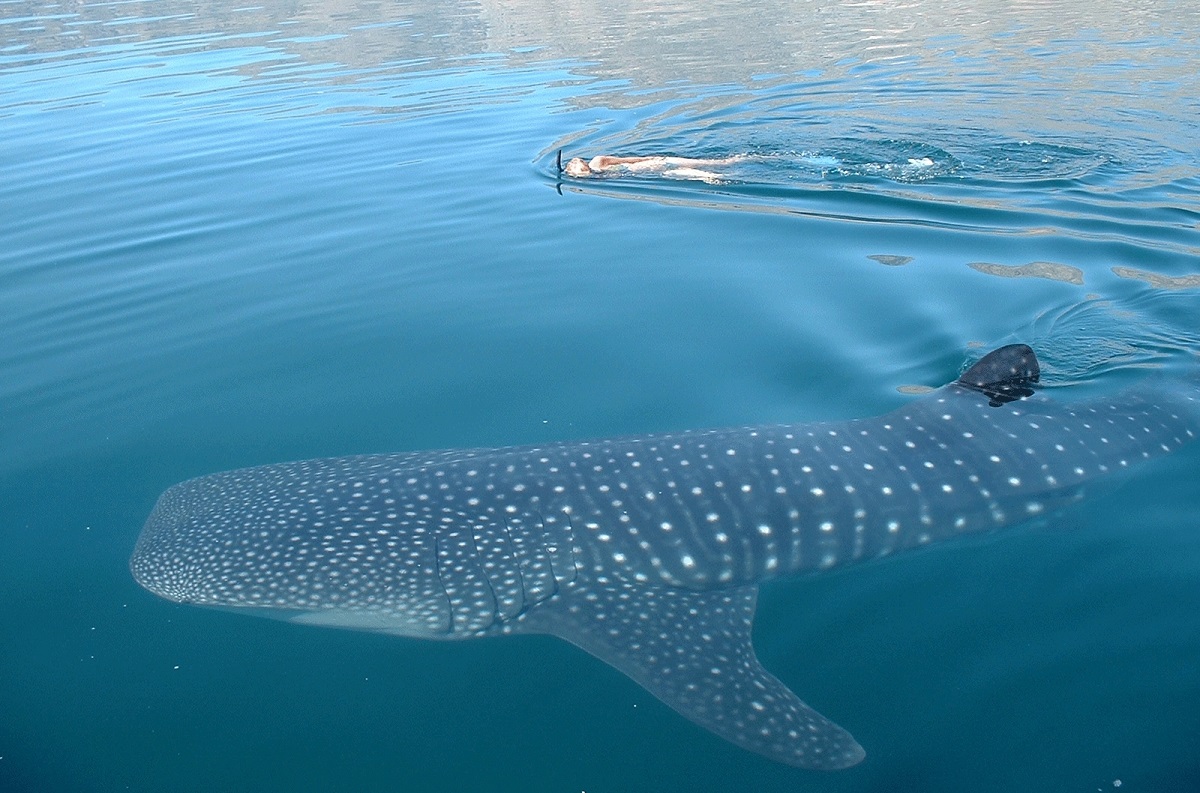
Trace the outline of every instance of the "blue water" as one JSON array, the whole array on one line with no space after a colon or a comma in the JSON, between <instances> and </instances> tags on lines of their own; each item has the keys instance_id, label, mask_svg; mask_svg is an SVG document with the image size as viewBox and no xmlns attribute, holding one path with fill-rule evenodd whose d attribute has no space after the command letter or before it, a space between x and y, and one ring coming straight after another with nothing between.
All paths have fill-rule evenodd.
<instances>
[{"instance_id":1,"label":"blue water","mask_svg":"<svg viewBox=\"0 0 1200 793\"><path fill-rule=\"evenodd\" d=\"M619 791L1200 791L1200 454L1194 448L1065 513L1007 533L764 588L754 635L763 664L867 748L863 765L831 775L797 770L740 751L683 720L622 676L562 642L537 636L449 645L306 627L166 603L137 588L125 565L141 524L162 489L190 476L247 465L347 453L509 444L673 429L876 415L952 378L985 348L1020 339L1034 345L1061 394L1109 393L1155 369L1170 377L1200 345L1200 14L1191 4L1043 3L794 5L721 0L648 7L587 3L277 3L232 8L185 0L84 3L0 0L0 791L426 790ZM712 183L651 176L559 181L553 162L564 154L750 155Z\"/></svg>"}]
</instances>

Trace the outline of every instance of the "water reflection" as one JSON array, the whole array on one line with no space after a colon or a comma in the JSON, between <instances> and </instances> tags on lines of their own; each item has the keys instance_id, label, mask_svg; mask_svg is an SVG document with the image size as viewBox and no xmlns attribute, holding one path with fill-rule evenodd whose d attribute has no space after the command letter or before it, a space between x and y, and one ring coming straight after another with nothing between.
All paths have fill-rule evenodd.
<instances>
[{"instance_id":1,"label":"water reflection","mask_svg":"<svg viewBox=\"0 0 1200 793\"><path fill-rule=\"evenodd\" d=\"M1171 276L1140 269L1120 266L1116 266L1111 269L1118 277L1143 281L1158 289L1179 290L1185 289L1200 288L1200 274L1192 274L1177 276Z\"/></svg>"},{"instance_id":2,"label":"water reflection","mask_svg":"<svg viewBox=\"0 0 1200 793\"><path fill-rule=\"evenodd\" d=\"M80 55L86 49L122 43L153 41L204 48L245 46L248 39L290 53L310 65L340 63L352 80L354 70L405 67L488 53L504 53L516 63L568 60L587 64L588 73L657 89L685 84L751 84L795 75L836 77L850 73L865 78L916 76L923 84L935 79L969 97L968 87L1007 74L1035 74L1055 92L1083 94L1109 86L1128 99L1127 70L1152 64L1156 70L1155 92L1184 96L1196 77L1186 50L1195 49L1200 7L1163 8L1133 0L1108 0L1086 4L988 2L965 5L944 0L838 3L724 0L615 4L602 0L450 1L278 0L240 5L199 0L142 0L111 2L13 0L6 2L4 52L11 62ZM913 95L910 107L922 107L929 97ZM1169 56L1156 44L1177 48ZM894 90L906 92L901 78ZM988 116L986 103L976 109Z\"/></svg>"},{"instance_id":3,"label":"water reflection","mask_svg":"<svg viewBox=\"0 0 1200 793\"><path fill-rule=\"evenodd\" d=\"M1037 261L1019 265L1008 265L985 262L972 262L967 265L978 272L1005 278L1040 278L1058 281L1071 284L1080 285L1084 284L1084 275L1082 270L1073 266L1055 262L1043 261Z\"/></svg>"},{"instance_id":4,"label":"water reflection","mask_svg":"<svg viewBox=\"0 0 1200 793\"><path fill-rule=\"evenodd\" d=\"M873 255L868 255L867 258L887 266L902 266L912 262L914 257L902 255L888 254L875 254Z\"/></svg>"}]
</instances>

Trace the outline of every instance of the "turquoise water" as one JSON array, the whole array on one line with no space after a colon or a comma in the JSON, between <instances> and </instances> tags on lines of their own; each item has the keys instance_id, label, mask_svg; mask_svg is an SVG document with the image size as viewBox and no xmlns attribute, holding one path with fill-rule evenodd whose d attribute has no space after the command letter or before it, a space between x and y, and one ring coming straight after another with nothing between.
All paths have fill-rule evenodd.
<instances>
[{"instance_id":1,"label":"turquoise water","mask_svg":"<svg viewBox=\"0 0 1200 793\"><path fill-rule=\"evenodd\" d=\"M625 678L563 642L540 637L444 644L311 628L170 604L137 588L126 568L133 541L160 491L180 479L239 466L349 453L522 443L675 429L876 415L906 403L911 386L940 386L988 347L1020 339L1034 345L1061 395L1109 393L1157 368L1171 376L1200 345L1200 16L1190 5L1103 3L787 5L716 0L676 7L564 3L292 3L231 7L179 0L87 4L2 1L0 23L0 790L1044 791L1200 791L1200 454L1194 448L1061 515L998 535L764 588L754 634L762 662L811 704L850 730L869 752L862 766L829 775L792 769L738 750L683 720ZM559 181L553 161L577 154L749 155L712 183L651 175Z\"/></svg>"}]
</instances>

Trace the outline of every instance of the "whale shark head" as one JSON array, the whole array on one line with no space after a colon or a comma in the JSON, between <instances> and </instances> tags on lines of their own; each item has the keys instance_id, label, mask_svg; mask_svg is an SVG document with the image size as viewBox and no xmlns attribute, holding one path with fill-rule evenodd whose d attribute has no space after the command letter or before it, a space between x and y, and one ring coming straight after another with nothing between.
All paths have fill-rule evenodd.
<instances>
[{"instance_id":1,"label":"whale shark head","mask_svg":"<svg viewBox=\"0 0 1200 793\"><path fill-rule=\"evenodd\" d=\"M438 566L436 521L401 517L389 479L404 456L395 459L348 458L257 467L196 478L171 487L160 497L140 537L130 563L133 576L144 588L172 601L252 611L276 618L422 637L444 637L452 628L448 601Z\"/></svg>"}]
</instances>

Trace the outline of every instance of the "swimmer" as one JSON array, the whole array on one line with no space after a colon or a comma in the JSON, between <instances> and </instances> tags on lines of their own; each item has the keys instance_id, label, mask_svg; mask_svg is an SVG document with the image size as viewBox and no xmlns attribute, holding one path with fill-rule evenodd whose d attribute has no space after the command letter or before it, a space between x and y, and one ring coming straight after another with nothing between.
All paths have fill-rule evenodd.
<instances>
[{"instance_id":1,"label":"swimmer","mask_svg":"<svg viewBox=\"0 0 1200 793\"><path fill-rule=\"evenodd\" d=\"M748 159L747 155L739 155L723 158L693 158L670 156L631 156L625 157L606 155L600 155L586 161L578 157L572 158L562 170L568 175L577 178L584 178L610 174L633 173L657 173L671 178L694 179L711 183L720 181L721 175L703 168L733 164Z\"/></svg>"}]
</instances>

